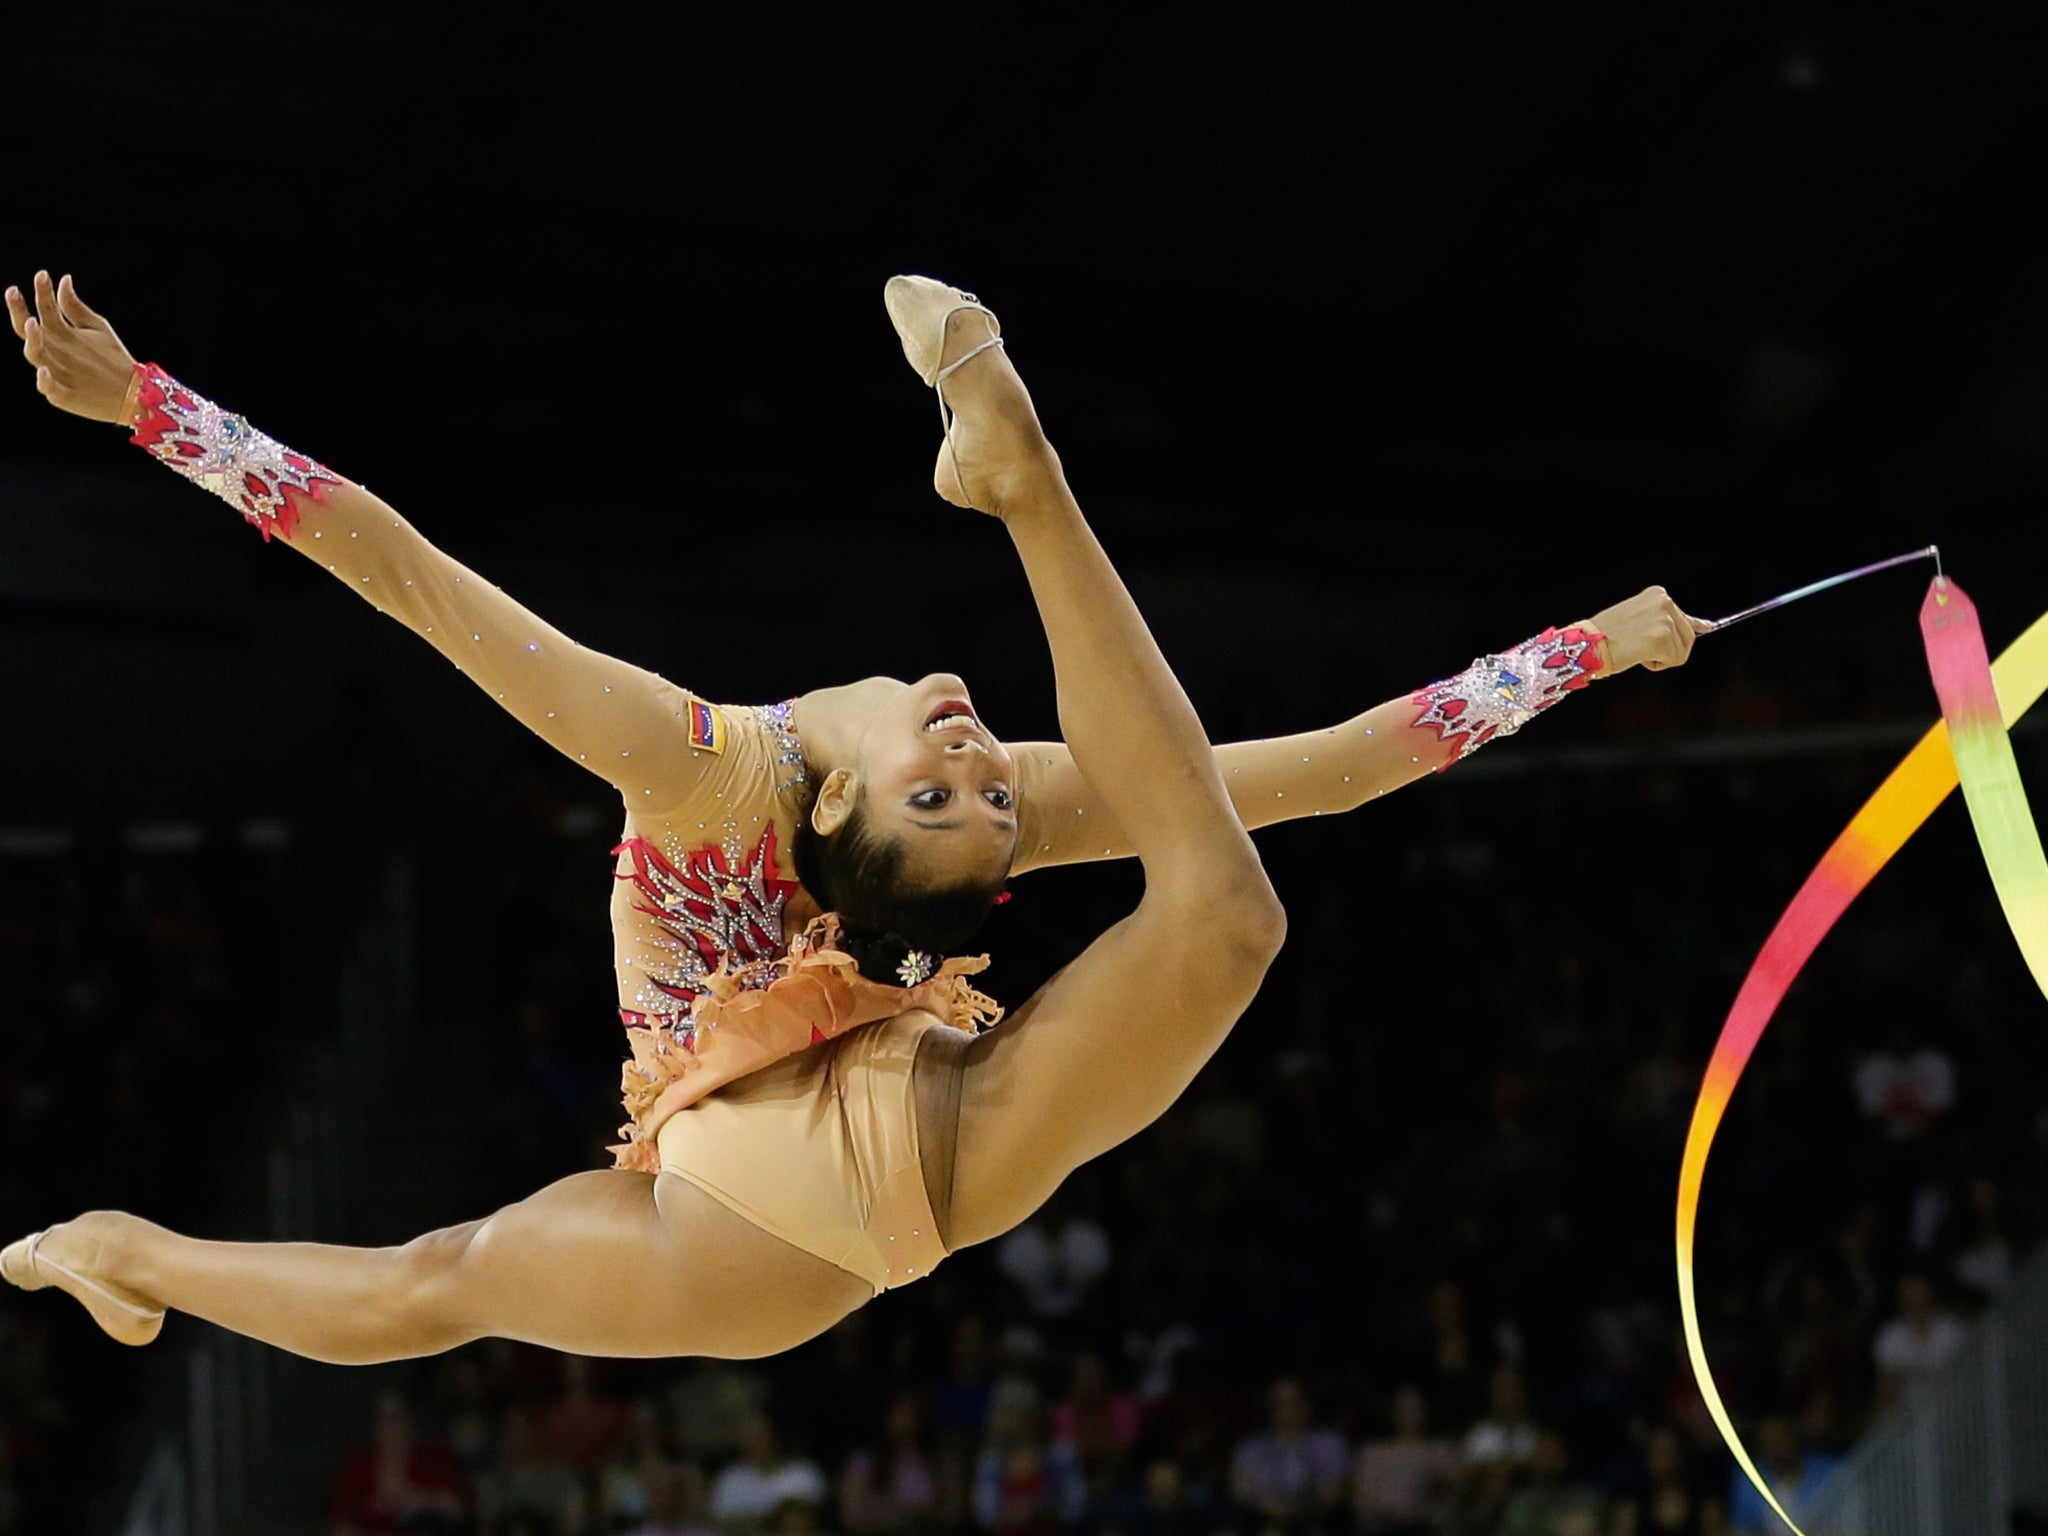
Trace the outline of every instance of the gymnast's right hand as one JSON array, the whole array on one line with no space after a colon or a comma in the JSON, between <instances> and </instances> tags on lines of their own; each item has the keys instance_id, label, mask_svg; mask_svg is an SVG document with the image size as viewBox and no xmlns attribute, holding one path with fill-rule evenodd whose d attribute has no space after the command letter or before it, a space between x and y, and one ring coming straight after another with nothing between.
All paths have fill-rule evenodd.
<instances>
[{"instance_id":1,"label":"gymnast's right hand","mask_svg":"<svg viewBox=\"0 0 2048 1536\"><path fill-rule=\"evenodd\" d=\"M33 282L34 310L18 288L10 286L5 293L9 319L16 337L23 342L23 355L36 370L37 389L57 408L94 420L120 424L131 420L128 399L136 362L107 322L79 298L69 274L53 285L48 272L38 272Z\"/></svg>"},{"instance_id":2,"label":"gymnast's right hand","mask_svg":"<svg viewBox=\"0 0 2048 1536\"><path fill-rule=\"evenodd\" d=\"M1595 615L1589 625L1604 637L1599 650L1605 667L1595 676L1605 678L1639 665L1654 671L1680 666L1687 662L1696 638L1710 626L1689 616L1670 598L1662 586L1654 586Z\"/></svg>"}]
</instances>

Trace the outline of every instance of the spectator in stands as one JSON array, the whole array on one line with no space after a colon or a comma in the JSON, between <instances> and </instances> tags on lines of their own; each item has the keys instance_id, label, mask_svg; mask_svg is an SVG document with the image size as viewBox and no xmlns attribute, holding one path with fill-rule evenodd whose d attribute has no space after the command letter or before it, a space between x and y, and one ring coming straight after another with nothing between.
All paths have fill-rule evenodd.
<instances>
[{"instance_id":1,"label":"spectator in stands","mask_svg":"<svg viewBox=\"0 0 2048 1536\"><path fill-rule=\"evenodd\" d=\"M496 1454L498 1431L497 1415L491 1410L486 1376L480 1355L473 1348L451 1353L437 1362L430 1416L438 1437L446 1441L471 1480L491 1463Z\"/></svg>"},{"instance_id":2,"label":"spectator in stands","mask_svg":"<svg viewBox=\"0 0 2048 1536\"><path fill-rule=\"evenodd\" d=\"M1348 1457L1343 1437L1334 1430L1317 1428L1304 1383L1292 1376L1277 1379L1268 1390L1268 1428L1241 1441L1232 1456L1231 1499L1260 1532L1304 1536L1334 1528L1344 1493Z\"/></svg>"},{"instance_id":3,"label":"spectator in stands","mask_svg":"<svg viewBox=\"0 0 2048 1536\"><path fill-rule=\"evenodd\" d=\"M1931 1277L1923 1271L1907 1271L1898 1284L1899 1311L1877 1331L1872 1352L1878 1369L1880 1402L1888 1403L1915 1383L1936 1376L1966 1341L1964 1325L1944 1307Z\"/></svg>"},{"instance_id":4,"label":"spectator in stands","mask_svg":"<svg viewBox=\"0 0 2048 1536\"><path fill-rule=\"evenodd\" d=\"M1803 1403L1824 1392L1838 1401L1867 1386L1868 1371L1863 1338L1827 1270L1810 1262L1789 1267L1772 1282L1774 1320L1779 1328L1779 1376L1787 1396Z\"/></svg>"},{"instance_id":5,"label":"spectator in stands","mask_svg":"<svg viewBox=\"0 0 2048 1536\"><path fill-rule=\"evenodd\" d=\"M1796 1419L1799 1436L1803 1444L1814 1450L1843 1456L1853 1447L1860 1429L1868 1416L1862 1408L1869 1399L1869 1394L1859 1395L1853 1420L1843 1401L1830 1389L1821 1389L1814 1392L1799 1404Z\"/></svg>"},{"instance_id":6,"label":"spectator in stands","mask_svg":"<svg viewBox=\"0 0 2048 1536\"><path fill-rule=\"evenodd\" d=\"M1757 1466L1786 1512L1803 1524L1841 1459L1803 1447L1792 1419L1779 1413L1760 1418L1751 1444ZM1730 1471L1728 1521L1733 1536L1782 1536L1784 1526L1738 1466Z\"/></svg>"},{"instance_id":7,"label":"spectator in stands","mask_svg":"<svg viewBox=\"0 0 2048 1536\"><path fill-rule=\"evenodd\" d=\"M786 1441L829 1454L834 1464L875 1435L890 1396L888 1385L900 1372L877 1357L880 1314L874 1309L861 1307L842 1319L806 1350L801 1390L777 1394L776 1423Z\"/></svg>"},{"instance_id":8,"label":"spectator in stands","mask_svg":"<svg viewBox=\"0 0 2048 1536\"><path fill-rule=\"evenodd\" d=\"M1072 1448L1048 1440L1043 1405L1036 1389L1018 1378L1005 1379L991 1405L984 1442L974 1465L972 1500L973 1522L982 1529L1010 1536L1037 1536L1080 1519L1086 1507L1086 1484Z\"/></svg>"},{"instance_id":9,"label":"spectator in stands","mask_svg":"<svg viewBox=\"0 0 2048 1536\"><path fill-rule=\"evenodd\" d=\"M938 1523L939 1495L936 1466L927 1441L923 1406L919 1394L906 1390L895 1393L883 1418L881 1437L851 1455L844 1468L840 1488L840 1525L849 1536L892 1536L933 1530Z\"/></svg>"},{"instance_id":10,"label":"spectator in stands","mask_svg":"<svg viewBox=\"0 0 2048 1536\"><path fill-rule=\"evenodd\" d=\"M1204 1507L1192 1494L1181 1463L1171 1458L1157 1458L1144 1466L1141 1496L1133 1508L1104 1523L1103 1529L1117 1536L1209 1536L1218 1528Z\"/></svg>"},{"instance_id":11,"label":"spectator in stands","mask_svg":"<svg viewBox=\"0 0 2048 1536\"><path fill-rule=\"evenodd\" d=\"M557 1457L574 1471L590 1476L604 1470L626 1426L626 1406L615 1398L598 1395L595 1389L595 1363L587 1356L565 1355L560 1357L561 1395L543 1409L540 1419L542 1435Z\"/></svg>"},{"instance_id":12,"label":"spectator in stands","mask_svg":"<svg viewBox=\"0 0 2048 1536\"><path fill-rule=\"evenodd\" d=\"M1722 1536L1726 1522L1719 1501L1703 1497L1687 1464L1683 1441L1675 1429L1662 1425L1650 1431L1643 1448L1643 1474L1640 1488L1617 1507L1610 1536Z\"/></svg>"},{"instance_id":13,"label":"spectator in stands","mask_svg":"<svg viewBox=\"0 0 2048 1536\"><path fill-rule=\"evenodd\" d=\"M1888 1287L1883 1277L1890 1269L1887 1252L1893 1245L1886 1241L1885 1215L1877 1198L1859 1198L1834 1235L1832 1258L1835 1291L1842 1313L1860 1332L1874 1326Z\"/></svg>"},{"instance_id":14,"label":"spectator in stands","mask_svg":"<svg viewBox=\"0 0 2048 1536\"><path fill-rule=\"evenodd\" d=\"M711 1487L709 1513L714 1524L728 1536L749 1536L770 1529L785 1505L792 1502L820 1506L828 1496L825 1473L811 1460L788 1453L781 1447L774 1423L765 1412L755 1412L740 1423L738 1434L738 1458L719 1472Z\"/></svg>"},{"instance_id":15,"label":"spectator in stands","mask_svg":"<svg viewBox=\"0 0 2048 1536\"><path fill-rule=\"evenodd\" d=\"M941 1523L952 1528L969 1520L974 1469L986 1427L996 1379L993 1351L986 1317L970 1310L956 1318L949 1337L946 1371L932 1393Z\"/></svg>"},{"instance_id":16,"label":"spectator in stands","mask_svg":"<svg viewBox=\"0 0 2048 1536\"><path fill-rule=\"evenodd\" d=\"M1429 1434L1427 1403L1419 1388L1406 1384L1396 1391L1391 1412L1391 1434L1366 1441L1361 1447L1352 1473L1351 1496L1352 1512L1361 1536L1424 1536L1439 1525L1459 1467L1458 1449L1453 1441Z\"/></svg>"},{"instance_id":17,"label":"spectator in stands","mask_svg":"<svg viewBox=\"0 0 2048 1536\"><path fill-rule=\"evenodd\" d=\"M1471 1318L1464 1289L1456 1280L1441 1278L1431 1285L1426 1297L1413 1360L1434 1421L1451 1427L1470 1423L1484 1410L1487 1355L1486 1343Z\"/></svg>"},{"instance_id":18,"label":"spectator in stands","mask_svg":"<svg viewBox=\"0 0 2048 1536\"><path fill-rule=\"evenodd\" d=\"M1131 1362L1136 1381L1135 1393L1141 1405L1149 1405L1169 1395L1174 1390L1179 1357L1202 1346L1200 1333L1185 1321L1172 1318L1163 1304L1167 1297L1155 1288L1136 1298L1136 1305L1150 1314L1141 1325L1132 1327L1125 1333L1124 1353Z\"/></svg>"},{"instance_id":19,"label":"spectator in stands","mask_svg":"<svg viewBox=\"0 0 2048 1536\"><path fill-rule=\"evenodd\" d=\"M1571 1477L1571 1456L1564 1436L1552 1428L1539 1430L1525 1478L1517 1482L1505 1495L1497 1528L1498 1536L1598 1536L1604 1504L1596 1489Z\"/></svg>"},{"instance_id":20,"label":"spectator in stands","mask_svg":"<svg viewBox=\"0 0 2048 1536\"><path fill-rule=\"evenodd\" d=\"M1859 1057L1854 1068L1855 1099L1862 1114L1879 1125L1893 1142L1919 1140L1931 1125L1954 1106L1956 1095L1956 1067L1948 1051L1929 1044L1914 1044L1904 1016L1893 1014L1894 1021L1885 1031L1885 1043Z\"/></svg>"},{"instance_id":21,"label":"spectator in stands","mask_svg":"<svg viewBox=\"0 0 2048 1536\"><path fill-rule=\"evenodd\" d=\"M1075 1209L1070 1200L1057 1195L1035 1215L1002 1238L996 1249L996 1266L1019 1288L1034 1319L1053 1322L1071 1317L1079 1310L1092 1287L1109 1271L1113 1247L1106 1229Z\"/></svg>"},{"instance_id":22,"label":"spectator in stands","mask_svg":"<svg viewBox=\"0 0 2048 1536\"><path fill-rule=\"evenodd\" d=\"M503 1414L499 1454L493 1465L477 1477L478 1500L487 1526L516 1517L528 1517L546 1525L559 1521L565 1508L580 1497L582 1483L544 1440L534 1411L516 1403Z\"/></svg>"},{"instance_id":23,"label":"spectator in stands","mask_svg":"<svg viewBox=\"0 0 2048 1536\"><path fill-rule=\"evenodd\" d=\"M1462 1461L1469 1467L1504 1467L1513 1472L1527 1466L1536 1454L1539 1436L1538 1426L1528 1412L1525 1381L1519 1367L1504 1364L1494 1371L1489 1386L1490 1413L1467 1432L1462 1449Z\"/></svg>"},{"instance_id":24,"label":"spectator in stands","mask_svg":"<svg viewBox=\"0 0 2048 1536\"><path fill-rule=\"evenodd\" d=\"M1072 1358L1068 1396L1054 1405L1050 1418L1054 1439L1071 1446L1083 1469L1092 1502L1099 1502L1119 1477L1138 1436L1142 1417L1135 1394L1113 1388L1102 1356L1092 1351L1082 1351Z\"/></svg>"},{"instance_id":25,"label":"spectator in stands","mask_svg":"<svg viewBox=\"0 0 2048 1536\"><path fill-rule=\"evenodd\" d=\"M1995 1178L1980 1169L1965 1181L1960 1205L1950 1212L1940 1231L1938 1244L1948 1261L1950 1274L1977 1301L1987 1305L2002 1296L2011 1283L2019 1249L2007 1203Z\"/></svg>"},{"instance_id":26,"label":"spectator in stands","mask_svg":"<svg viewBox=\"0 0 2048 1536\"><path fill-rule=\"evenodd\" d=\"M681 1464L668 1451L660 1407L653 1398L636 1399L627 1410L626 1429L620 1441L611 1448L609 1458L598 1478L598 1509L603 1528L611 1531L649 1520L653 1502L652 1485L668 1478Z\"/></svg>"},{"instance_id":27,"label":"spectator in stands","mask_svg":"<svg viewBox=\"0 0 2048 1536\"><path fill-rule=\"evenodd\" d=\"M436 1532L451 1536L465 1529L473 1508L470 1485L446 1443L415 1438L412 1410L400 1394L386 1391L375 1399L372 1442L353 1454L344 1465L330 1501L331 1536L380 1536L401 1532Z\"/></svg>"},{"instance_id":28,"label":"spectator in stands","mask_svg":"<svg viewBox=\"0 0 2048 1536\"><path fill-rule=\"evenodd\" d=\"M718 1529L708 1517L708 1485L700 1465L689 1461L671 1461L649 1466L643 1475L647 1506L639 1524L611 1527L632 1536L718 1536Z\"/></svg>"},{"instance_id":29,"label":"spectator in stands","mask_svg":"<svg viewBox=\"0 0 2048 1536\"><path fill-rule=\"evenodd\" d=\"M1529 1470L1538 1449L1540 1429L1527 1410L1525 1381L1518 1367L1504 1364L1494 1370L1489 1381L1490 1412L1466 1433L1461 1447L1460 1470L1455 1492L1453 1524L1462 1530L1492 1530L1505 1515L1507 1499L1517 1480Z\"/></svg>"},{"instance_id":30,"label":"spectator in stands","mask_svg":"<svg viewBox=\"0 0 2048 1536\"><path fill-rule=\"evenodd\" d=\"M674 1428L682 1454L714 1465L737 1453L741 1425L766 1410L769 1392L768 1377L743 1362L694 1359L667 1392L668 1421Z\"/></svg>"},{"instance_id":31,"label":"spectator in stands","mask_svg":"<svg viewBox=\"0 0 2048 1536\"><path fill-rule=\"evenodd\" d=\"M789 1499L777 1508L767 1527L767 1536L819 1536L824 1529L821 1506L818 1502L806 1499Z\"/></svg>"},{"instance_id":32,"label":"spectator in stands","mask_svg":"<svg viewBox=\"0 0 2048 1536\"><path fill-rule=\"evenodd\" d=\"M1217 1352L1195 1347L1179 1357L1171 1394L1146 1405L1143 1441L1157 1456L1174 1459L1191 1502L1202 1508L1222 1508L1229 1503L1228 1467L1246 1415L1244 1395Z\"/></svg>"}]
</instances>

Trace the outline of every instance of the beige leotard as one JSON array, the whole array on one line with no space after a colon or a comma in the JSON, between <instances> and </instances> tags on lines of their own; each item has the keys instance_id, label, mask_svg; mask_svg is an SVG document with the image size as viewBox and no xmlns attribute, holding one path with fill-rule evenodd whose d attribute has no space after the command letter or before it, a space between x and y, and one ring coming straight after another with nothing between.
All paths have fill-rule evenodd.
<instances>
[{"instance_id":1,"label":"beige leotard","mask_svg":"<svg viewBox=\"0 0 2048 1536\"><path fill-rule=\"evenodd\" d=\"M921 1277L943 1257L921 1180L909 1075L918 1037L935 1024L970 1030L992 1023L1001 1011L967 982L986 960L956 957L915 987L870 981L835 944L837 928L798 888L787 850L809 797L805 763L786 705L739 707L714 704L660 676L580 645L431 543L377 498L344 481L307 513L289 541L378 608L415 631L538 736L615 786L625 809L610 898L619 1011L632 1049L621 1087L629 1118L615 1152L619 1166L683 1176L773 1232L883 1287ZM844 1174L838 1181L789 1180L788 1169L823 1162Z\"/></svg>"}]
</instances>

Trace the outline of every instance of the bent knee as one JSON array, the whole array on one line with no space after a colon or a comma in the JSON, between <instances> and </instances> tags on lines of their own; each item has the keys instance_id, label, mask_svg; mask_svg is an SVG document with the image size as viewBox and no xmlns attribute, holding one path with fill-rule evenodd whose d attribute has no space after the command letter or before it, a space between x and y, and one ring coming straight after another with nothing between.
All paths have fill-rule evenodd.
<instances>
[{"instance_id":1,"label":"bent knee","mask_svg":"<svg viewBox=\"0 0 2048 1536\"><path fill-rule=\"evenodd\" d=\"M1261 969L1270 964L1284 945L1288 924L1285 908L1261 866L1255 877L1232 904L1238 914L1230 930L1232 941L1256 959Z\"/></svg>"},{"instance_id":2,"label":"bent knee","mask_svg":"<svg viewBox=\"0 0 2048 1536\"><path fill-rule=\"evenodd\" d=\"M1287 923L1285 909L1267 886L1263 901L1239 909L1233 919L1224 925L1221 942L1224 952L1223 962L1232 978L1254 989L1261 984L1285 942Z\"/></svg>"},{"instance_id":3,"label":"bent knee","mask_svg":"<svg viewBox=\"0 0 2048 1536\"><path fill-rule=\"evenodd\" d=\"M1246 839L1242 856L1208 862L1190 877L1178 880L1164 893L1174 906L1194 909L1189 914L1200 920L1208 932L1254 952L1262 948L1275 953L1285 938L1286 914L1266 870Z\"/></svg>"},{"instance_id":4,"label":"bent knee","mask_svg":"<svg viewBox=\"0 0 2048 1536\"><path fill-rule=\"evenodd\" d=\"M1283 945L1288 925L1285 910L1261 866L1255 863L1225 879L1212 874L1195 885L1164 890L1148 889L1146 900L1185 942L1234 974L1241 974L1255 981L1263 975Z\"/></svg>"}]
</instances>

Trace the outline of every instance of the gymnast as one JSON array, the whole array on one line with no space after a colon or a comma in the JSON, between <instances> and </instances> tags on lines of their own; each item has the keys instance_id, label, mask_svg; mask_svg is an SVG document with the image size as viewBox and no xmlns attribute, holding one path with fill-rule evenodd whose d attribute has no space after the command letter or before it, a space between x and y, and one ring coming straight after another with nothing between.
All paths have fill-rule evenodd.
<instances>
[{"instance_id":1,"label":"gymnast","mask_svg":"<svg viewBox=\"0 0 2048 1536\"><path fill-rule=\"evenodd\" d=\"M884 302L912 368L938 393L944 433L933 483L945 500L998 518L1020 557L1052 654L1063 743L1003 743L983 725L960 678L870 679L752 708L722 706L572 641L427 541L385 502L132 356L66 277L35 276L32 299L10 287L8 314L43 395L60 410L131 428L133 441L418 633L536 734L613 785L624 801L612 896L618 999L628 1043L617 1167L574 1174L497 1213L386 1248L202 1241L119 1211L88 1212L0 1251L0 1277L25 1290L64 1289L118 1342L148 1344L174 1309L323 1362L370 1363L430 1355L488 1335L603 1356L763 1357L812 1338L883 1290L921 1279L950 1253L1018 1226L1079 1166L1139 1132L1183 1092L1251 1000L1281 943L1286 921L1246 829L1358 806L1502 737L1596 677L1683 664L1700 629L1657 587L1330 728L1214 749L1076 502L990 311L969 294L923 277L892 278ZM1064 862L1136 855L1145 875L1139 905L1008 1017L970 982L987 960L962 952L1013 874Z\"/></svg>"}]
</instances>

